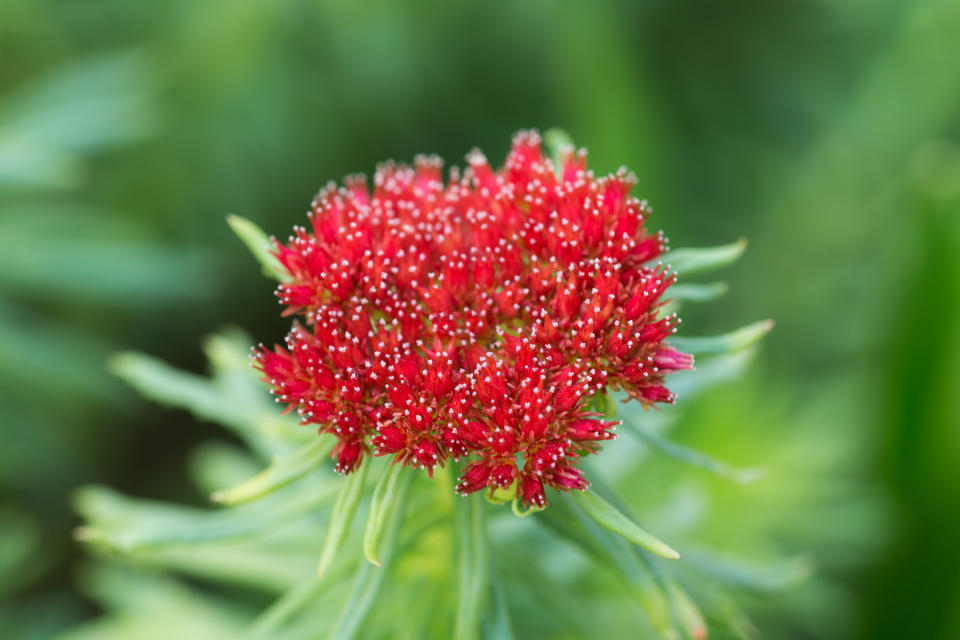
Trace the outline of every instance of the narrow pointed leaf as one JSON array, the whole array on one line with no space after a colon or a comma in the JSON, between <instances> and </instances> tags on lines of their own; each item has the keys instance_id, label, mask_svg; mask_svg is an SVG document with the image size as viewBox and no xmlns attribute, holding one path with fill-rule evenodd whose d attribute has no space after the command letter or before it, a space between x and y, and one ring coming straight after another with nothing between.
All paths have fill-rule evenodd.
<instances>
[{"instance_id":1,"label":"narrow pointed leaf","mask_svg":"<svg viewBox=\"0 0 960 640\"><path fill-rule=\"evenodd\" d=\"M390 463L385 469L374 491L363 541L363 547L364 555L371 564L382 566L381 540L390 522L395 519L395 514L402 509L402 496L411 474L405 472L405 467L400 464Z\"/></svg>"},{"instance_id":2,"label":"narrow pointed leaf","mask_svg":"<svg viewBox=\"0 0 960 640\"><path fill-rule=\"evenodd\" d=\"M491 571L491 588L492 600L490 613L486 617L484 621L484 640L515 640L506 598L499 579L496 575L496 571Z\"/></svg>"},{"instance_id":3,"label":"narrow pointed leaf","mask_svg":"<svg viewBox=\"0 0 960 640\"><path fill-rule=\"evenodd\" d=\"M284 624L323 592L325 585L316 578L311 578L296 585L279 598L260 615L254 621L242 638L242 640L263 640L274 637L276 633Z\"/></svg>"},{"instance_id":4,"label":"narrow pointed leaf","mask_svg":"<svg viewBox=\"0 0 960 640\"><path fill-rule=\"evenodd\" d=\"M681 627L689 638L696 640L703 640L708 637L708 628L704 617L699 608L682 587L673 582L669 582L669 596L675 614Z\"/></svg>"},{"instance_id":5,"label":"narrow pointed leaf","mask_svg":"<svg viewBox=\"0 0 960 640\"><path fill-rule=\"evenodd\" d=\"M271 528L273 524L316 509L322 504L332 499L333 483L319 483L312 491L230 508L210 510L131 498L107 488L94 486L79 488L74 497L75 508L86 522L74 532L77 539L121 553L136 553L172 545L198 544L255 535Z\"/></svg>"},{"instance_id":6,"label":"narrow pointed leaf","mask_svg":"<svg viewBox=\"0 0 960 640\"><path fill-rule=\"evenodd\" d=\"M734 352L753 345L770 332L774 325L773 320L763 320L741 328L729 333L717 336L703 337L690 337L674 336L669 339L670 344L679 350L695 354L717 354Z\"/></svg>"},{"instance_id":7,"label":"narrow pointed leaf","mask_svg":"<svg viewBox=\"0 0 960 640\"><path fill-rule=\"evenodd\" d=\"M554 170L559 179L562 174L562 169L560 161L560 150L565 147L575 147L572 138L565 130L558 128L551 128L544 133L543 137L543 141L549 152L554 166Z\"/></svg>"},{"instance_id":8,"label":"narrow pointed leaf","mask_svg":"<svg viewBox=\"0 0 960 640\"><path fill-rule=\"evenodd\" d=\"M317 437L313 441L286 455L277 456L267 468L252 478L232 488L216 492L211 497L214 501L228 505L235 505L257 500L278 490L318 469L328 457L335 443L334 439L327 437Z\"/></svg>"},{"instance_id":9,"label":"narrow pointed leaf","mask_svg":"<svg viewBox=\"0 0 960 640\"><path fill-rule=\"evenodd\" d=\"M362 563L357 571L346 605L334 625L329 636L329 640L351 640L355 636L373 603L382 582L385 571L379 570L368 563Z\"/></svg>"},{"instance_id":10,"label":"narrow pointed leaf","mask_svg":"<svg viewBox=\"0 0 960 640\"><path fill-rule=\"evenodd\" d=\"M651 627L659 637L665 640L680 640L681 636L676 627L670 599L666 593L653 582L645 582L639 590L639 600Z\"/></svg>"},{"instance_id":11,"label":"narrow pointed leaf","mask_svg":"<svg viewBox=\"0 0 960 640\"><path fill-rule=\"evenodd\" d=\"M367 471L370 464L360 464L360 468L348 476L340 493L333 507L327 536L323 547L318 565L318 576L322 578L334 560L339 549L349 530L363 492Z\"/></svg>"},{"instance_id":12,"label":"narrow pointed leaf","mask_svg":"<svg viewBox=\"0 0 960 640\"><path fill-rule=\"evenodd\" d=\"M227 221L231 228L244 243L261 265L265 276L286 283L290 278L281 264L270 251L273 245L272 241L256 224L245 218L231 214L227 216Z\"/></svg>"},{"instance_id":13,"label":"narrow pointed leaf","mask_svg":"<svg viewBox=\"0 0 960 640\"><path fill-rule=\"evenodd\" d=\"M593 491L575 491L573 495L578 504L600 525L658 556L669 559L676 559L680 557L678 552L651 534L641 528L613 506Z\"/></svg>"},{"instance_id":14,"label":"narrow pointed leaf","mask_svg":"<svg viewBox=\"0 0 960 640\"><path fill-rule=\"evenodd\" d=\"M728 292L729 286L724 282L712 282L714 283L697 284L679 283L670 287L667 292L666 297L676 300L696 302L703 302L715 300Z\"/></svg>"},{"instance_id":15,"label":"narrow pointed leaf","mask_svg":"<svg viewBox=\"0 0 960 640\"><path fill-rule=\"evenodd\" d=\"M580 506L579 502L570 494L563 494L538 516L534 521L546 525L604 565L611 567L636 596L651 625L661 638L674 639L679 638L679 632L674 628L667 597L668 584L659 565L660 559L647 551L631 544L622 537L603 527Z\"/></svg>"},{"instance_id":16,"label":"narrow pointed leaf","mask_svg":"<svg viewBox=\"0 0 960 640\"><path fill-rule=\"evenodd\" d=\"M377 531L375 551L377 555L373 564L388 563L393 553L404 499L412 474L401 472L405 468L400 465L389 465L386 470L374 494L374 502L380 502L380 515L383 520ZM366 562L360 562L346 605L335 622L329 636L329 640L350 640L355 636L375 599L386 571L373 566ZM383 500L388 492L390 496L389 508L383 509ZM367 535L364 541L365 553L367 549ZM381 484L392 487L389 492ZM377 497L378 489L381 494L379 501ZM370 521L368 521L368 534L370 529Z\"/></svg>"},{"instance_id":17,"label":"narrow pointed leaf","mask_svg":"<svg viewBox=\"0 0 960 640\"><path fill-rule=\"evenodd\" d=\"M671 251L660 257L659 261L670 265L681 277L713 271L732 264L742 256L747 246L746 239L742 238L737 241L727 245L705 248L682 248Z\"/></svg>"},{"instance_id":18,"label":"narrow pointed leaf","mask_svg":"<svg viewBox=\"0 0 960 640\"><path fill-rule=\"evenodd\" d=\"M635 436L645 444L673 458L708 471L716 475L741 484L751 483L765 476L766 470L758 467L746 468L737 468L697 450L681 445L640 426L634 421L629 421L629 432Z\"/></svg>"},{"instance_id":19,"label":"narrow pointed leaf","mask_svg":"<svg viewBox=\"0 0 960 640\"><path fill-rule=\"evenodd\" d=\"M215 492L223 487L236 485L255 475L262 467L262 463L239 446L220 441L208 441L202 443L189 453L187 461L188 472L193 483L201 492L208 494Z\"/></svg>"},{"instance_id":20,"label":"narrow pointed leaf","mask_svg":"<svg viewBox=\"0 0 960 640\"><path fill-rule=\"evenodd\" d=\"M241 539L200 541L192 544L167 544L136 549L136 560L138 565L172 572L208 583L221 583L275 593L282 593L311 573L303 570L312 563L315 556L315 550L291 543L294 539L299 540L310 534L306 523L301 527L292 527L279 536L271 536L268 543L256 535ZM271 534L268 528L264 533Z\"/></svg>"},{"instance_id":21,"label":"narrow pointed leaf","mask_svg":"<svg viewBox=\"0 0 960 640\"><path fill-rule=\"evenodd\" d=\"M213 421L231 428L259 453L266 456L287 451L293 446L314 438L314 434L299 427L296 419L279 414L272 403L243 385L247 381L255 388L256 382L245 373L242 379L211 379L178 369L154 357L135 352L125 352L112 356L109 362L110 370L144 396L166 406L187 409L200 419Z\"/></svg>"},{"instance_id":22,"label":"narrow pointed leaf","mask_svg":"<svg viewBox=\"0 0 960 640\"><path fill-rule=\"evenodd\" d=\"M167 406L186 408L199 418L234 426L239 422L243 422L235 409L226 401L226 397L215 388L207 378L176 368L154 357L134 352L125 352L113 356L108 363L111 371L129 384L146 397Z\"/></svg>"},{"instance_id":23,"label":"narrow pointed leaf","mask_svg":"<svg viewBox=\"0 0 960 640\"><path fill-rule=\"evenodd\" d=\"M484 513L485 503L476 496L469 496L458 501L455 517L455 532L458 545L458 595L454 634L454 640L475 640L479 638L481 619L486 603L489 587L489 554Z\"/></svg>"},{"instance_id":24,"label":"narrow pointed leaf","mask_svg":"<svg viewBox=\"0 0 960 640\"><path fill-rule=\"evenodd\" d=\"M800 556L765 565L756 565L736 558L726 557L698 549L690 551L686 559L696 569L713 580L726 586L762 594L781 591L805 580L813 573L813 565L808 557Z\"/></svg>"}]
</instances>

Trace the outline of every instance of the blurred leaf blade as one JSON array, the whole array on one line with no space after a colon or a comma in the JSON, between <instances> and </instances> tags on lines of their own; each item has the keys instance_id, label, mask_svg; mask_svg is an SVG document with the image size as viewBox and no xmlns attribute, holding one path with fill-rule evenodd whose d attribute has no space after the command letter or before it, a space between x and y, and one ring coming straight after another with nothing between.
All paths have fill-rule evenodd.
<instances>
[{"instance_id":1,"label":"blurred leaf blade","mask_svg":"<svg viewBox=\"0 0 960 640\"><path fill-rule=\"evenodd\" d=\"M213 501L232 506L258 500L302 478L318 469L327 459L336 442L334 438L321 436L289 454L277 456L269 466L257 475L234 487L215 492L211 497Z\"/></svg>"},{"instance_id":2,"label":"blurred leaf blade","mask_svg":"<svg viewBox=\"0 0 960 640\"><path fill-rule=\"evenodd\" d=\"M791 588L806 580L813 574L814 566L810 558L801 556L767 564L759 564L725 556L700 549L690 550L684 558L705 575L730 587L760 594L776 593Z\"/></svg>"},{"instance_id":3,"label":"blurred leaf blade","mask_svg":"<svg viewBox=\"0 0 960 640\"><path fill-rule=\"evenodd\" d=\"M707 302L715 300L726 294L730 288L724 281L704 284L694 284L682 283L672 285L668 290L666 295L673 300L696 302Z\"/></svg>"},{"instance_id":4,"label":"blurred leaf blade","mask_svg":"<svg viewBox=\"0 0 960 640\"><path fill-rule=\"evenodd\" d=\"M382 566L383 547L386 543L383 539L389 535L389 529L396 520L403 507L403 497L411 478L411 473L404 473L406 466L391 461L386 467L376 486L372 497L368 519L363 539L363 551L366 558L372 565Z\"/></svg>"},{"instance_id":5,"label":"blurred leaf blade","mask_svg":"<svg viewBox=\"0 0 960 640\"><path fill-rule=\"evenodd\" d=\"M311 492L268 503L260 503L226 509L206 510L146 500L134 499L104 487L90 486L79 489L74 496L75 509L85 518L85 524L75 531L77 539L123 554L135 554L142 550L173 545L183 545L253 536L270 529L274 520L301 513L327 501L333 492L333 486L328 484L315 486Z\"/></svg>"},{"instance_id":6,"label":"blurred leaf blade","mask_svg":"<svg viewBox=\"0 0 960 640\"><path fill-rule=\"evenodd\" d=\"M489 567L490 562L485 517L485 502L478 496L468 496L458 501L455 510L455 537L459 546L457 562L458 574L458 588L453 639L458 640L478 640L480 636L482 617L490 588Z\"/></svg>"},{"instance_id":7,"label":"blurred leaf blade","mask_svg":"<svg viewBox=\"0 0 960 640\"><path fill-rule=\"evenodd\" d=\"M490 614L484 619L484 640L515 640L515 636L506 599L499 578L495 571L491 571L491 597Z\"/></svg>"},{"instance_id":8,"label":"blurred leaf blade","mask_svg":"<svg viewBox=\"0 0 960 640\"><path fill-rule=\"evenodd\" d=\"M588 491L573 491L574 498L583 509L603 527L633 543L661 557L668 559L678 559L680 556L678 552L665 543L641 528L612 505L594 492Z\"/></svg>"},{"instance_id":9,"label":"blurred leaf blade","mask_svg":"<svg viewBox=\"0 0 960 640\"><path fill-rule=\"evenodd\" d=\"M604 527L582 508L579 501L569 494L563 494L538 516L534 521L544 524L591 557L613 570L630 589L644 611L650 625L659 636L666 639L679 638L670 610L667 592L668 584L657 563L659 559L643 549L632 545L627 539Z\"/></svg>"},{"instance_id":10,"label":"blurred leaf blade","mask_svg":"<svg viewBox=\"0 0 960 640\"><path fill-rule=\"evenodd\" d=\"M378 500L376 490L373 498L377 503L377 514L373 516L373 504L371 508L372 519L377 518L371 532L371 521L369 520L363 543L364 551L368 562L360 562L346 605L335 622L328 637L332 640L350 640L355 637L374 602L390 563L394 550L405 499L412 475L398 471L405 468L401 465L389 465L378 485L386 484Z\"/></svg>"},{"instance_id":11,"label":"blurred leaf blade","mask_svg":"<svg viewBox=\"0 0 960 640\"><path fill-rule=\"evenodd\" d=\"M270 253L274 243L256 224L249 220L240 216L231 214L227 216L228 225L247 247L259 263L265 276L281 282L288 282L292 279L274 254Z\"/></svg>"},{"instance_id":12,"label":"blurred leaf blade","mask_svg":"<svg viewBox=\"0 0 960 640\"><path fill-rule=\"evenodd\" d=\"M233 429L260 453L268 455L288 451L316 435L298 428L295 421L270 411L270 404L260 402L255 394L250 395L234 376L225 384L175 368L160 360L141 353L125 352L111 357L109 364L111 370L144 396L165 406L187 409L201 419L213 421Z\"/></svg>"},{"instance_id":13,"label":"blurred leaf blade","mask_svg":"<svg viewBox=\"0 0 960 640\"><path fill-rule=\"evenodd\" d=\"M721 354L739 351L755 344L771 331L774 325L773 320L763 320L741 328L729 333L716 336L704 337L694 337L674 336L669 339L671 345L680 350L695 354Z\"/></svg>"},{"instance_id":14,"label":"blurred leaf blade","mask_svg":"<svg viewBox=\"0 0 960 640\"><path fill-rule=\"evenodd\" d=\"M766 474L766 470L761 467L738 468L716 459L698 450L684 446L659 435L631 420L629 432L645 444L670 457L685 463L705 470L719 477L731 480L739 484L748 484L763 478Z\"/></svg>"},{"instance_id":15,"label":"blurred leaf blade","mask_svg":"<svg viewBox=\"0 0 960 640\"><path fill-rule=\"evenodd\" d=\"M668 265L683 277L714 271L730 265L737 261L745 252L747 244L745 237L730 244L706 248L680 248L667 252L658 260Z\"/></svg>"},{"instance_id":16,"label":"blurred leaf blade","mask_svg":"<svg viewBox=\"0 0 960 640\"><path fill-rule=\"evenodd\" d=\"M339 550L350 528L362 496L368 470L370 463L361 465L359 469L347 477L333 507L327 534L318 564L317 572L320 579L324 576L334 561Z\"/></svg>"},{"instance_id":17,"label":"blurred leaf blade","mask_svg":"<svg viewBox=\"0 0 960 640\"><path fill-rule=\"evenodd\" d=\"M708 637L708 626L701 610L684 589L674 582L669 582L669 595L678 621L688 637L694 640L703 640Z\"/></svg>"},{"instance_id":18,"label":"blurred leaf blade","mask_svg":"<svg viewBox=\"0 0 960 640\"><path fill-rule=\"evenodd\" d=\"M265 640L276 636L282 625L313 600L317 598L330 584L324 585L315 577L311 577L292 588L263 612L243 634L242 640Z\"/></svg>"}]
</instances>

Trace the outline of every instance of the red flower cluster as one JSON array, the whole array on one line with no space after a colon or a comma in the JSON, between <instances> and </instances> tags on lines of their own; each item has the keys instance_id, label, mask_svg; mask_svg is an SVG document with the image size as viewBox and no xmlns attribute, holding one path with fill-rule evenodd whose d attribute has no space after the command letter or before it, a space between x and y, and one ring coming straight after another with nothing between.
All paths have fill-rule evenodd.
<instances>
[{"instance_id":1,"label":"red flower cluster","mask_svg":"<svg viewBox=\"0 0 960 640\"><path fill-rule=\"evenodd\" d=\"M647 205L628 195L636 179L625 171L599 179L586 169L585 151L563 150L558 170L542 155L537 132L517 133L504 167L495 172L480 151L470 152L466 171L451 170L446 184L438 157L418 157L413 167L388 163L377 167L372 193L361 176L348 177L342 188L330 183L312 202L309 230L298 226L287 244L276 242L275 254L291 278L277 292L288 313L301 315L282 347L256 350L255 358L278 401L298 410L302 420L336 436L337 470L349 474L371 451L431 472L449 458L470 458L457 488L461 494L517 483L517 495L525 505L545 506L545 484L561 491L588 487L575 462L614 436L614 424L588 408L592 396L607 389L622 389L645 405L674 400L662 382L666 373L692 367L692 357L673 350L664 340L675 331L678 318L660 314L661 298L676 277L654 261L665 249L664 237L646 232Z\"/></svg>"}]
</instances>

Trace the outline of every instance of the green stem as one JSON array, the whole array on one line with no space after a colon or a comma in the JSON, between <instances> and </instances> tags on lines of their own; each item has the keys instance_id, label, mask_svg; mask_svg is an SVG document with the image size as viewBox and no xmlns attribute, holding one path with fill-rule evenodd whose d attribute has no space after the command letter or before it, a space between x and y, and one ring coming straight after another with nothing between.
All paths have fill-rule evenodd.
<instances>
[{"instance_id":1,"label":"green stem","mask_svg":"<svg viewBox=\"0 0 960 640\"><path fill-rule=\"evenodd\" d=\"M482 619L490 587L489 550L484 511L487 503L478 496L468 496L458 501L455 513L455 528L458 553L458 599L453 638L457 640L476 640L479 636Z\"/></svg>"}]
</instances>

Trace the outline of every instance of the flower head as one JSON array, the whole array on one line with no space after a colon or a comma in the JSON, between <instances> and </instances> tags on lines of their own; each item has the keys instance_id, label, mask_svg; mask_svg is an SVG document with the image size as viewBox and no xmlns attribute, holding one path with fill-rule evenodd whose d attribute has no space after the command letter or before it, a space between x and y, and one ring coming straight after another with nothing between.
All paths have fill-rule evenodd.
<instances>
[{"instance_id":1,"label":"flower head","mask_svg":"<svg viewBox=\"0 0 960 640\"><path fill-rule=\"evenodd\" d=\"M665 293L677 277L655 261L666 249L664 235L645 230L649 207L629 194L637 179L625 170L599 179L587 170L585 151L562 150L559 168L542 155L538 133L518 132L504 166L495 172L479 150L470 152L464 172L453 169L445 182L439 158L419 156L412 167L388 163L378 166L371 190L362 176L348 177L340 188L330 183L312 202L308 228L297 227L287 243L276 242L275 254L290 277L277 291L287 313L299 316L283 346L255 351L256 363L278 399L305 422L337 437L337 470L349 474L369 454L393 456L397 462L430 472L450 459L469 458L457 488L462 493L516 484L518 498L526 505L546 506L545 486L565 491L589 486L576 462L615 436L615 425L588 408L592 396L618 388L646 406L674 401L663 376L692 366L692 357L672 349L666 340L676 329L677 316L660 313Z\"/></svg>"}]
</instances>

